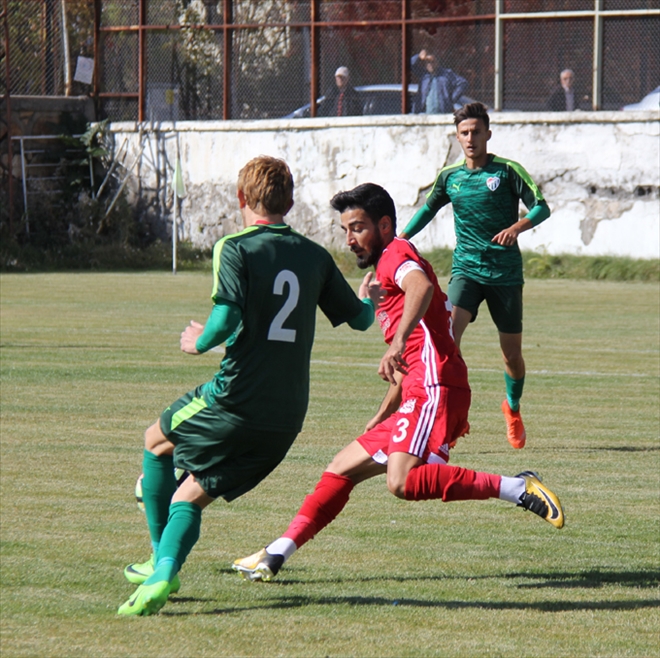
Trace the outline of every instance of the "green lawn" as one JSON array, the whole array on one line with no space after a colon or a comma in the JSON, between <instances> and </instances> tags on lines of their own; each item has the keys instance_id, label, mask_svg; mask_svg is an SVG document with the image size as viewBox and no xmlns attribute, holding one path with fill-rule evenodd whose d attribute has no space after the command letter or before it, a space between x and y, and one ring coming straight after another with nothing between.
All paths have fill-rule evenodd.
<instances>
[{"instance_id":1,"label":"green lawn","mask_svg":"<svg viewBox=\"0 0 660 658\"><path fill-rule=\"evenodd\" d=\"M657 284L532 280L525 287L525 352L528 374L522 409L529 437L526 449L514 452L508 445L499 405L504 393L496 333L485 308L464 336L463 347L473 386L472 432L452 453L453 464L512 475L527 468L538 470L564 503L567 521L563 531L500 501L409 503L393 498L381 477L358 486L342 516L289 561L273 584L247 584L228 568L234 558L250 554L280 534L335 452L359 434L385 392L375 370L385 346L376 327L363 334L332 328L320 317L312 368L312 396L306 427L283 464L262 485L230 505L219 502L205 513L201 538L182 572L182 588L157 617L120 619L115 610L134 590L121 575L125 564L148 557L147 527L131 493L141 467L142 433L166 405L216 371L219 354L190 357L178 351L178 334L191 318L204 321L210 307L209 273L2 275L1 284L1 624L2 658L14 656L585 656L660 656L660 487L659 292Z\"/></svg>"}]
</instances>

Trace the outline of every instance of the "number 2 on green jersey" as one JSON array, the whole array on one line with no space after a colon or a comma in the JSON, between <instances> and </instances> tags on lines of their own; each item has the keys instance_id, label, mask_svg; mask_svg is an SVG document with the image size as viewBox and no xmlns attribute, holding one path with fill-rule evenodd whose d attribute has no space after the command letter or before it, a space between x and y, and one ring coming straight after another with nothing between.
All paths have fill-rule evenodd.
<instances>
[{"instance_id":1,"label":"number 2 on green jersey","mask_svg":"<svg viewBox=\"0 0 660 658\"><path fill-rule=\"evenodd\" d=\"M268 334L268 340L295 343L296 335L296 330L283 327L284 322L295 308L298 302L300 289L298 278L291 270L282 270L277 275L274 282L273 290L273 294L278 295L284 295L284 283L288 284L288 296L279 312L276 315L271 323Z\"/></svg>"}]
</instances>

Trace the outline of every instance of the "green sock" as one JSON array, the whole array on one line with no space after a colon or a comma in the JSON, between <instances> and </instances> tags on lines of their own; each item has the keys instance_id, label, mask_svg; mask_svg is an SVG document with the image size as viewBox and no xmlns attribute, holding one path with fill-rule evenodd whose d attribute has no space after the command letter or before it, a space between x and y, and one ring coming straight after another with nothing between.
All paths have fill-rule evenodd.
<instances>
[{"instance_id":1,"label":"green sock","mask_svg":"<svg viewBox=\"0 0 660 658\"><path fill-rule=\"evenodd\" d=\"M520 399L522 396L525 378L524 376L520 379L514 379L505 372L504 376L506 387L506 394L508 403L512 411L517 412L520 406Z\"/></svg>"},{"instance_id":2,"label":"green sock","mask_svg":"<svg viewBox=\"0 0 660 658\"><path fill-rule=\"evenodd\" d=\"M143 472L144 476L142 481L143 499L152 545L157 556L161 536L167 524L171 499L176 490L176 482L174 472L173 455L167 455L157 456L145 449L143 460Z\"/></svg>"},{"instance_id":3,"label":"green sock","mask_svg":"<svg viewBox=\"0 0 660 658\"><path fill-rule=\"evenodd\" d=\"M160 558L152 574L143 584L146 585L151 585L163 581L171 582L180 569L180 566L176 560L172 558Z\"/></svg>"},{"instance_id":4,"label":"green sock","mask_svg":"<svg viewBox=\"0 0 660 658\"><path fill-rule=\"evenodd\" d=\"M150 585L164 580L171 582L174 577L184 563L188 555L199 538L200 532L202 510L197 504L186 502L171 503L169 520L160 540L158 559L154 573L143 584Z\"/></svg>"}]
</instances>

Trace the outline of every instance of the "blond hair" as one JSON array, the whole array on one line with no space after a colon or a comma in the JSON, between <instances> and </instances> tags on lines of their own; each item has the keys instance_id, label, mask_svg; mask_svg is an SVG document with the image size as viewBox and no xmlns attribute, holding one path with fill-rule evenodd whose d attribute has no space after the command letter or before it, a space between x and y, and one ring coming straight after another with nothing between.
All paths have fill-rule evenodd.
<instances>
[{"instance_id":1,"label":"blond hair","mask_svg":"<svg viewBox=\"0 0 660 658\"><path fill-rule=\"evenodd\" d=\"M283 160L268 156L261 155L251 160L239 171L237 188L243 192L248 206L258 214L286 215L292 204L294 183L292 175L288 166Z\"/></svg>"}]
</instances>

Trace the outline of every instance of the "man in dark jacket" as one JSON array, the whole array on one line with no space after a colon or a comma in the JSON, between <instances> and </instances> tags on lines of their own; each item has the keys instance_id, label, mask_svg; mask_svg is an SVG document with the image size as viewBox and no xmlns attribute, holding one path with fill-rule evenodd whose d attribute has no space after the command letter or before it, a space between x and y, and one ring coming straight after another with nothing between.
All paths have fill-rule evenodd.
<instances>
[{"instance_id":1,"label":"man in dark jacket","mask_svg":"<svg viewBox=\"0 0 660 658\"><path fill-rule=\"evenodd\" d=\"M335 73L335 81L336 85L331 91L326 94L325 98L319 107L319 116L345 116L362 115L362 103L358 94L354 88L348 84L350 75L348 68L344 66L340 66Z\"/></svg>"},{"instance_id":2,"label":"man in dark jacket","mask_svg":"<svg viewBox=\"0 0 660 658\"><path fill-rule=\"evenodd\" d=\"M547 102L547 109L551 111L563 111L586 110L591 109L588 94L584 94L581 90L577 90L574 85L575 81L575 73L570 69L565 69L560 74L560 86L549 98Z\"/></svg>"}]
</instances>

